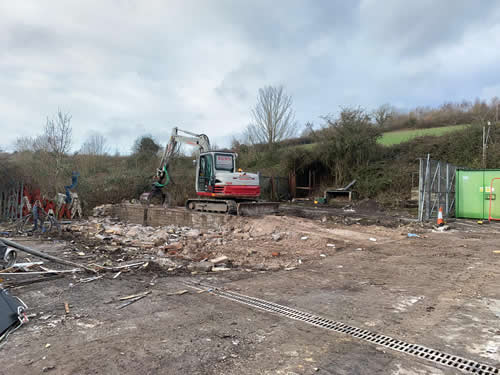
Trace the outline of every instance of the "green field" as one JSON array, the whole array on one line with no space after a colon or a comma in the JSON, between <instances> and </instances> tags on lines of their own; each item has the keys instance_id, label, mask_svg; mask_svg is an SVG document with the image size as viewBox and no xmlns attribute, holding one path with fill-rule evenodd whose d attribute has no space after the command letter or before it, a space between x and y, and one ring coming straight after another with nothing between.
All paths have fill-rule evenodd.
<instances>
[{"instance_id":1,"label":"green field","mask_svg":"<svg viewBox=\"0 0 500 375\"><path fill-rule=\"evenodd\" d=\"M464 129L467 125L464 124L460 125L453 125L435 128L419 129L412 129L402 130L387 132L383 133L381 138L379 138L378 143L386 146L390 146L404 142L418 137L425 136L439 136L456 131ZM313 143L309 144L299 145L291 147L303 148L301 149L311 150L316 147L317 143Z\"/></svg>"},{"instance_id":2,"label":"green field","mask_svg":"<svg viewBox=\"0 0 500 375\"><path fill-rule=\"evenodd\" d=\"M466 125L451 125L453 126L448 126L436 128L420 129L404 130L388 132L384 133L378 142L383 145L388 146L401 143L412 139L418 137L430 135L433 136L439 136L455 131L460 130L466 127Z\"/></svg>"}]
</instances>

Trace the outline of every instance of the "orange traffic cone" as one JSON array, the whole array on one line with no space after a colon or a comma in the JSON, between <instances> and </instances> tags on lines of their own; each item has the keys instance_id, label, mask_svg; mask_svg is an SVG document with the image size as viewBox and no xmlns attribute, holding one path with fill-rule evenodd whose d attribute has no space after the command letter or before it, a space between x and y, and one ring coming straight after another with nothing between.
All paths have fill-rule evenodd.
<instances>
[{"instance_id":1,"label":"orange traffic cone","mask_svg":"<svg viewBox=\"0 0 500 375\"><path fill-rule=\"evenodd\" d=\"M437 221L437 225L439 226L443 226L444 225L443 214L443 210L441 206L439 209Z\"/></svg>"}]
</instances>

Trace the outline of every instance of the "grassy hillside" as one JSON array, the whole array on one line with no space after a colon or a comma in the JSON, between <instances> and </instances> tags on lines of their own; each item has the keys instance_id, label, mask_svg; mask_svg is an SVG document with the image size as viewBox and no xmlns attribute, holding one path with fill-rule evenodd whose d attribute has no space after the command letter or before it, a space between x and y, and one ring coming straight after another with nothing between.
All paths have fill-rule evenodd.
<instances>
[{"instance_id":1,"label":"grassy hillside","mask_svg":"<svg viewBox=\"0 0 500 375\"><path fill-rule=\"evenodd\" d=\"M402 130L383 133L382 137L377 141L381 144L385 146L389 146L401 143L418 137L430 135L433 136L438 136L455 131L464 129L466 125L450 125L452 126L438 127L439 128L418 129Z\"/></svg>"},{"instance_id":2,"label":"grassy hillside","mask_svg":"<svg viewBox=\"0 0 500 375\"><path fill-rule=\"evenodd\" d=\"M426 136L439 136L456 131L464 129L467 125L464 124L460 125L453 125L441 127L434 128L416 129L408 129L386 132L383 133L381 138L378 141L379 144L386 146L391 146L399 144L419 137ZM312 150L316 147L317 143L310 143L307 144L292 146L298 148L306 150Z\"/></svg>"}]
</instances>

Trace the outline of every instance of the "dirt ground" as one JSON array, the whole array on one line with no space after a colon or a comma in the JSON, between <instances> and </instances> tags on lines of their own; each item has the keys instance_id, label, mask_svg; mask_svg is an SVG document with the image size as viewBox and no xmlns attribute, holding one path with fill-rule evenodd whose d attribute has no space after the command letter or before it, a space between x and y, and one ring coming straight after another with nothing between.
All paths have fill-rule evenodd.
<instances>
[{"instance_id":1,"label":"dirt ground","mask_svg":"<svg viewBox=\"0 0 500 375\"><path fill-rule=\"evenodd\" d=\"M184 239L182 251L171 254L155 247L137 251L127 261L142 257L154 262L159 252L183 264L224 255L229 258L228 270L219 272L173 272L163 268L143 267L126 272L104 272L102 278L86 283L79 281L92 275L78 273L59 279L10 289L11 293L22 298L29 307L30 322L11 335L0 351L2 359L1 374L281 374L452 374L456 371L338 333L324 330L227 300L208 293L199 293L185 285L185 281L199 281L302 310L330 319L496 366L500 364L500 299L499 282L500 248L500 224L479 225L471 220L450 222L450 230L442 233L387 213L379 215L391 225L361 225L377 223L377 214L359 219L307 208L303 210L291 207L286 216L248 218L236 227L221 228L219 232ZM103 249L93 250L87 237L66 234L63 239L20 238L20 243L75 261L88 263L108 259L114 264L129 253L121 249L116 256L103 256ZM151 290L146 297L122 309L119 298ZM23 276L2 276L6 283ZM70 314L65 313L64 302L69 302ZM293 210L297 210L307 218L294 216ZM408 238L408 233L417 233L420 237Z\"/></svg>"}]
</instances>

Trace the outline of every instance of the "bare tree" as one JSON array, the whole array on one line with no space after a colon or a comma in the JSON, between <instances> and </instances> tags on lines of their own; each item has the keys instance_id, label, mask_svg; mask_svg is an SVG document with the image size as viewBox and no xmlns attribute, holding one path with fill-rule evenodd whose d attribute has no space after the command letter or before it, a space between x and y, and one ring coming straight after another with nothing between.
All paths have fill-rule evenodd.
<instances>
[{"instance_id":1,"label":"bare tree","mask_svg":"<svg viewBox=\"0 0 500 375\"><path fill-rule=\"evenodd\" d=\"M50 168L54 174L54 181L58 181L58 175L62 168L62 164L64 157L70 152L72 141L71 115L67 113L63 113L60 109L54 119L47 117L44 133L38 136L34 139L33 146L34 151L44 152L48 158L46 162L50 163Z\"/></svg>"},{"instance_id":2,"label":"bare tree","mask_svg":"<svg viewBox=\"0 0 500 375\"><path fill-rule=\"evenodd\" d=\"M295 120L295 115L292 106L292 97L288 95L284 92L283 86L275 87L271 86L267 86L260 89L257 103L252 111L253 122L245 129L245 136L251 144L266 143L270 146L282 140L296 135L297 126Z\"/></svg>"},{"instance_id":3,"label":"bare tree","mask_svg":"<svg viewBox=\"0 0 500 375\"><path fill-rule=\"evenodd\" d=\"M314 135L315 131L314 130L314 125L312 122L308 122L304 125L304 129L302 132L301 136L304 137L308 137Z\"/></svg>"},{"instance_id":4,"label":"bare tree","mask_svg":"<svg viewBox=\"0 0 500 375\"><path fill-rule=\"evenodd\" d=\"M34 143L35 139L33 137L27 136L23 136L17 138L13 145L14 151L19 152L33 151L34 149Z\"/></svg>"},{"instance_id":5,"label":"bare tree","mask_svg":"<svg viewBox=\"0 0 500 375\"><path fill-rule=\"evenodd\" d=\"M490 122L495 120L496 110L493 106L488 106L487 101L482 101L477 98L472 106L470 111L472 115L473 123L479 124L483 126Z\"/></svg>"},{"instance_id":6,"label":"bare tree","mask_svg":"<svg viewBox=\"0 0 500 375\"><path fill-rule=\"evenodd\" d=\"M70 151L72 143L72 135L71 120L72 116L67 113L63 114L59 109L55 119L51 119L47 118L44 133L48 147L48 151L58 155L62 155L66 154Z\"/></svg>"},{"instance_id":7,"label":"bare tree","mask_svg":"<svg viewBox=\"0 0 500 375\"><path fill-rule=\"evenodd\" d=\"M49 152L50 148L47 135L45 134L40 134L33 138L32 149L35 152Z\"/></svg>"},{"instance_id":8,"label":"bare tree","mask_svg":"<svg viewBox=\"0 0 500 375\"><path fill-rule=\"evenodd\" d=\"M59 110L54 120L47 117L45 128L43 133L34 137L26 136L17 138L14 144L14 150L18 152L29 151L35 152L40 151L51 153L56 157L60 159L61 156L66 154L70 151L72 140L71 116L68 114L64 114Z\"/></svg>"},{"instance_id":9,"label":"bare tree","mask_svg":"<svg viewBox=\"0 0 500 375\"><path fill-rule=\"evenodd\" d=\"M87 139L83 144L80 150L80 154L95 155L104 155L108 153L109 149L106 138L102 135L98 133L93 133L95 134L90 135Z\"/></svg>"},{"instance_id":10,"label":"bare tree","mask_svg":"<svg viewBox=\"0 0 500 375\"><path fill-rule=\"evenodd\" d=\"M378 127L383 128L387 125L387 123L393 116L395 112L395 110L388 104L384 104L379 107L374 111L373 111L372 115Z\"/></svg>"}]
</instances>

